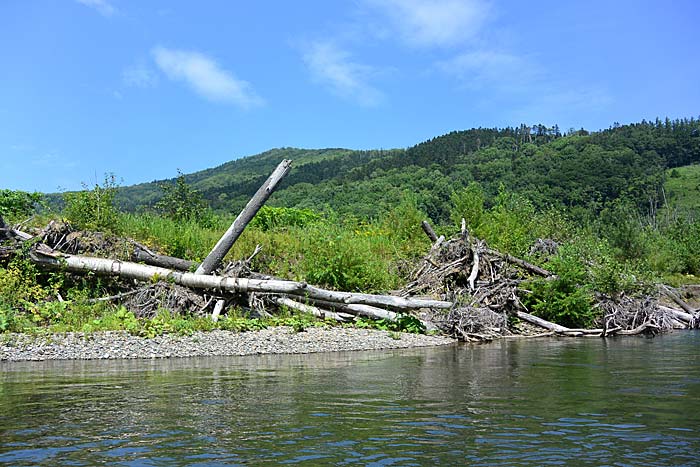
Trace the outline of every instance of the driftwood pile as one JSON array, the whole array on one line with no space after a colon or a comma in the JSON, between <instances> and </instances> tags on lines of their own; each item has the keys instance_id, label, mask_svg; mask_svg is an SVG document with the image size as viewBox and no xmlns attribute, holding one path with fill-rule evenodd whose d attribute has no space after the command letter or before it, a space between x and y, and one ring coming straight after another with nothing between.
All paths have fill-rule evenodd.
<instances>
[{"instance_id":1,"label":"driftwood pile","mask_svg":"<svg viewBox=\"0 0 700 467\"><path fill-rule=\"evenodd\" d=\"M461 235L446 241L443 237L437 237L428 223L423 222L423 229L434 244L414 273L411 281L402 291L402 295L426 294L443 298L455 304L446 312L433 310L423 315L443 332L466 341L483 341L505 336L521 335L525 332L535 336L553 335L570 336L601 336L645 334L654 334L675 329L690 329L700 327L700 309L695 309L682 300L676 292L665 286L659 287L659 297L621 297L614 299L597 293L595 306L601 310L598 327L591 329L572 329L542 319L529 313L520 298L529 292L520 285L534 278L553 280L557 277L546 269L490 248L482 241L470 236L463 220ZM530 251L532 256L547 257L556 254L557 244L550 240L538 240ZM674 303L661 304L660 297L665 297ZM530 329L524 329L520 322L531 324Z\"/></svg>"},{"instance_id":2,"label":"driftwood pile","mask_svg":"<svg viewBox=\"0 0 700 467\"><path fill-rule=\"evenodd\" d=\"M159 254L133 240L105 235L101 233L75 231L66 223L52 222L46 228L29 234L16 227L7 227L0 216L0 263L5 262L25 245L31 245L30 258L38 267L58 269L71 274L95 274L107 277L111 295L91 300L122 303L140 317L152 317L163 307L174 313L207 316L215 321L231 307L243 307L263 317L278 308L283 307L342 322L355 320L358 316L395 321L406 315L418 317L427 329L436 329L465 341L480 341L526 333L530 335L601 336L656 333L672 329L697 328L700 324L700 312L689 305L673 290L663 287L659 293L671 300L662 306L658 298L623 298L615 300L600 296L597 305L603 312L597 329L570 329L531 315L520 300L526 291L520 285L535 277L551 280L556 278L551 272L536 265L489 248L485 242L470 236L463 220L461 234L449 240L436 236L429 224L424 221L423 228L433 243L432 248L416 267L409 282L403 289L392 295L378 295L327 290L303 282L289 281L251 271L251 261L260 252L258 247L247 259L223 264L223 258L290 168L292 162L284 160L275 170L246 206L202 264ZM533 246L532 257L553 255L558 245L543 239Z\"/></svg>"}]
</instances>

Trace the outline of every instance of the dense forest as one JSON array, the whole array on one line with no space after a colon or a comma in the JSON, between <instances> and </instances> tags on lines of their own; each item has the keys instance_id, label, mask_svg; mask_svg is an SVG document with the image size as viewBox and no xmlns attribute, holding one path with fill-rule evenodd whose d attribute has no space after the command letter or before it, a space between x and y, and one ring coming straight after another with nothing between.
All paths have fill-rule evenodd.
<instances>
[{"instance_id":1,"label":"dense forest","mask_svg":"<svg viewBox=\"0 0 700 467\"><path fill-rule=\"evenodd\" d=\"M653 211L663 204L665 170L700 162L700 120L691 119L645 121L628 125L614 125L607 130L592 132L571 129L563 134L558 127L539 125L497 129L482 128L451 132L405 149L362 151L339 149L310 150L287 148L271 150L261 154L232 161L215 168L185 175L185 181L199 191L216 212L235 212L241 208L280 159L294 159L293 171L270 202L273 206L332 210L341 214L349 214L362 218L375 218L387 212L409 193L416 198L418 206L437 224L449 221L451 195L473 182L479 183L489 205L501 189L521 194L531 201L537 209L551 207L597 213L613 200L623 198L645 211ZM171 179L121 188L116 198L123 209L134 211L152 208L162 196L161 186L175 181Z\"/></svg>"}]
</instances>

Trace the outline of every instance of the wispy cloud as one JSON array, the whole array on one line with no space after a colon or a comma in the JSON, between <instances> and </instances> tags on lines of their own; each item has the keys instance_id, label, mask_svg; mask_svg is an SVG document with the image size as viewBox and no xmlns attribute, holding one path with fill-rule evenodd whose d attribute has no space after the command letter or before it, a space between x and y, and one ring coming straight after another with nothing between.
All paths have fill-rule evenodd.
<instances>
[{"instance_id":1,"label":"wispy cloud","mask_svg":"<svg viewBox=\"0 0 700 467\"><path fill-rule=\"evenodd\" d=\"M303 59L314 80L326 87L339 96L363 106L373 107L379 104L383 99L383 94L368 82L367 78L377 73L373 67L352 61L350 54L333 43L320 41L307 44L303 53Z\"/></svg>"},{"instance_id":2,"label":"wispy cloud","mask_svg":"<svg viewBox=\"0 0 700 467\"><path fill-rule=\"evenodd\" d=\"M265 102L256 94L248 82L238 79L230 72L224 69L213 59L201 53L194 51L171 49L159 46L153 49L152 53L157 65L170 79L185 82L198 94L212 101L236 104L244 109L261 105Z\"/></svg>"},{"instance_id":3,"label":"wispy cloud","mask_svg":"<svg viewBox=\"0 0 700 467\"><path fill-rule=\"evenodd\" d=\"M517 90L530 85L542 76L535 62L523 56L505 52L485 50L476 50L460 54L448 60L436 62L436 68L442 72L457 79L464 86L475 89L492 88L497 88L501 90Z\"/></svg>"},{"instance_id":4,"label":"wispy cloud","mask_svg":"<svg viewBox=\"0 0 700 467\"><path fill-rule=\"evenodd\" d=\"M54 153L46 153L32 157L29 161L31 165L38 168L51 169L68 169L77 167L77 162L73 160L68 160Z\"/></svg>"},{"instance_id":5,"label":"wispy cloud","mask_svg":"<svg viewBox=\"0 0 700 467\"><path fill-rule=\"evenodd\" d=\"M402 41L410 45L427 47L438 46L452 46L462 44L473 38L480 32L490 15L491 11L490 4L483 0L365 0L366 4L382 13L389 21L390 26L397 32Z\"/></svg>"},{"instance_id":6,"label":"wispy cloud","mask_svg":"<svg viewBox=\"0 0 700 467\"><path fill-rule=\"evenodd\" d=\"M77 2L86 6L94 9L99 12L102 16L109 17L114 15L119 11L106 0L76 0Z\"/></svg>"},{"instance_id":7,"label":"wispy cloud","mask_svg":"<svg viewBox=\"0 0 700 467\"><path fill-rule=\"evenodd\" d=\"M156 73L150 68L143 64L136 64L138 65L133 65L126 68L122 71L122 81L125 85L142 88L150 88L156 86L158 81Z\"/></svg>"}]
</instances>

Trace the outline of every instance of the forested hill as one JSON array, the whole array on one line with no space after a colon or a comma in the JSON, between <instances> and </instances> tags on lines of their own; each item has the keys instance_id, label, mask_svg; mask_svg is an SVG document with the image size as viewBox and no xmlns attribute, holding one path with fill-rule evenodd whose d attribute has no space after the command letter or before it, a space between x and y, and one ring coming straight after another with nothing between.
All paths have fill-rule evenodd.
<instances>
[{"instance_id":1,"label":"forested hill","mask_svg":"<svg viewBox=\"0 0 700 467\"><path fill-rule=\"evenodd\" d=\"M643 207L660 201L665 169L700 163L700 121L692 118L617 125L596 133L570 130L564 135L557 127L536 126L498 129L475 129L451 132L407 149L362 151L342 149L309 150L284 148L229 162L218 167L187 175L185 180L201 192L215 210L237 212L282 158L294 159L293 169L270 201L271 205L319 209L330 208L341 214L372 217L396 205L408 194L414 196L420 208L436 222L447 221L451 194L472 182L479 182L489 200L496 195L500 187L523 194L538 207L557 206L597 210L610 201L623 197ZM159 183L173 182L169 180L121 188L119 198L122 206L128 209L152 206L160 196Z\"/></svg>"}]
</instances>

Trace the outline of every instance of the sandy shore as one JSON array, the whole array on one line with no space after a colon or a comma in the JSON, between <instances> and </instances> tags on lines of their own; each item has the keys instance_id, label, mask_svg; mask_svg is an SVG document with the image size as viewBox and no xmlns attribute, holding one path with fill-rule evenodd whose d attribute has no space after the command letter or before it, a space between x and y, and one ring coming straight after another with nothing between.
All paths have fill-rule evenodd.
<instances>
[{"instance_id":1,"label":"sandy shore","mask_svg":"<svg viewBox=\"0 0 700 467\"><path fill-rule=\"evenodd\" d=\"M290 327L278 327L252 332L237 333L226 331L197 332L190 336L164 335L149 339L130 335L125 332L70 333L45 336L36 336L20 334L0 334L0 361L25 361L87 359L158 358L268 354L290 354L339 351L372 350L447 345L456 341L445 337L348 328L310 328L302 332L296 332Z\"/></svg>"}]
</instances>

